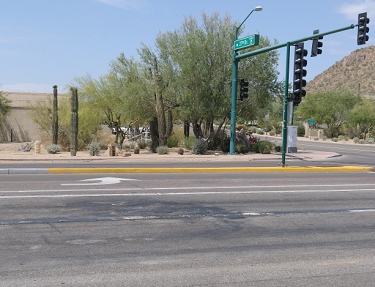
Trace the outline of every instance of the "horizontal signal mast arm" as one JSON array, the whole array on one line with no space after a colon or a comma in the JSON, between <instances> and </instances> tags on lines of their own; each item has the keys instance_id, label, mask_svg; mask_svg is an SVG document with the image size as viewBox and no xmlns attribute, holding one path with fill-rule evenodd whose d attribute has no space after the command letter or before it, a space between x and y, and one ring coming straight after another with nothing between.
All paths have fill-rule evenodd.
<instances>
[{"instance_id":1,"label":"horizontal signal mast arm","mask_svg":"<svg viewBox=\"0 0 375 287\"><path fill-rule=\"evenodd\" d=\"M338 29L322 33L316 34L310 36L285 43L267 47L259 49L249 52L235 56L234 60L240 60L248 57L257 55L277 49L285 47L289 44L291 45L309 40L311 40L318 37L323 37L323 36L336 33L355 28L357 25L352 24L352 25Z\"/></svg>"}]
</instances>

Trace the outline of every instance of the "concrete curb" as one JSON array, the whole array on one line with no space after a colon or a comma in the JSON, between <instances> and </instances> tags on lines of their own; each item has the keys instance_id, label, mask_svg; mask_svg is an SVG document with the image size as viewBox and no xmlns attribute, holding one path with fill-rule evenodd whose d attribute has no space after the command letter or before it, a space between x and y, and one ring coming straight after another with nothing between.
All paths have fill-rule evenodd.
<instances>
[{"instance_id":1,"label":"concrete curb","mask_svg":"<svg viewBox=\"0 0 375 287\"><path fill-rule=\"evenodd\" d=\"M322 172L326 173L331 172L374 172L374 167L364 166L346 166L328 167L309 166L305 167L235 167L187 168L10 168L0 169L0 174L62 174L85 173L233 173L237 172L242 173L303 173Z\"/></svg>"},{"instance_id":2,"label":"concrete curb","mask_svg":"<svg viewBox=\"0 0 375 287\"><path fill-rule=\"evenodd\" d=\"M282 173L305 172L374 172L374 167L362 166L351 166L329 167L307 166L309 167L228 167L206 168L48 168L47 170L50 174L73 173L231 173L238 172L247 173L245 172L254 173L258 172L261 173L268 172L277 173L284 172Z\"/></svg>"}]
</instances>

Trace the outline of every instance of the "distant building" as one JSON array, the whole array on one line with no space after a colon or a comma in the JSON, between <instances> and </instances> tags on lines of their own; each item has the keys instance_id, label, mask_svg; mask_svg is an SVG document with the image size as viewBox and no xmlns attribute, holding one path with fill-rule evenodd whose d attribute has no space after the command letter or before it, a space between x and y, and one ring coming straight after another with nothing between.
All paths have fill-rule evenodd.
<instances>
[{"instance_id":1,"label":"distant building","mask_svg":"<svg viewBox=\"0 0 375 287\"><path fill-rule=\"evenodd\" d=\"M31 103L42 100L48 101L48 98L53 98L53 94L43 93L29 93L7 92L3 92L3 96L11 100L11 112L6 118L4 124L0 126L0 142L26 142L38 140L41 140L41 135L42 133L39 126L31 119L31 115L29 107Z\"/></svg>"}]
</instances>

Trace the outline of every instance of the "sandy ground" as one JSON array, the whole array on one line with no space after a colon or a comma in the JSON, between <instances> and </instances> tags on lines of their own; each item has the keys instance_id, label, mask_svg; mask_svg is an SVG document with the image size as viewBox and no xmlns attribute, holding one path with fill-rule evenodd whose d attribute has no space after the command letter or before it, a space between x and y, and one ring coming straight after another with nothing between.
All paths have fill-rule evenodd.
<instances>
[{"instance_id":1,"label":"sandy ground","mask_svg":"<svg viewBox=\"0 0 375 287\"><path fill-rule=\"evenodd\" d=\"M234 160L239 161L247 161L266 157L279 157L281 156L276 154L266 155L257 154L237 155L230 155L219 152L211 152L205 155L194 155L189 151L185 150L183 155L178 154L178 148L173 148L169 149L169 153L164 155L160 155L156 153L151 153L148 149L140 150L140 154L135 154L132 152L121 152L116 156L109 156L107 150L102 150L98 156L90 156L88 151L78 151L75 156L71 156L70 152L59 152L55 154L49 154L44 146L41 146L40 152L38 155L33 148L29 151L24 151L23 147L25 147L27 143L0 143L0 160L3 161L66 161L68 160L75 161L79 160L84 161L115 161L138 162L177 162L204 161L208 162L215 161L230 161Z\"/></svg>"}]
</instances>

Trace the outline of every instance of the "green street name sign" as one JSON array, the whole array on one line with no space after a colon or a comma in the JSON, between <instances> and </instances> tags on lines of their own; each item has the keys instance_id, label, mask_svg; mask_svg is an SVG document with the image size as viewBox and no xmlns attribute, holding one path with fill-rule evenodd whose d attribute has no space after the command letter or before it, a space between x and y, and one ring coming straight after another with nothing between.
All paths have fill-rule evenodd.
<instances>
[{"instance_id":1,"label":"green street name sign","mask_svg":"<svg viewBox=\"0 0 375 287\"><path fill-rule=\"evenodd\" d=\"M259 35L257 34L253 35L248 36L250 37L244 37L246 38L239 39L234 42L234 50L238 50L253 46L255 46L259 45Z\"/></svg>"}]
</instances>

